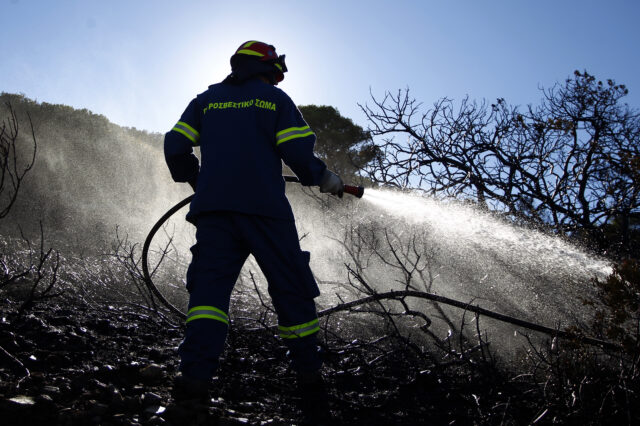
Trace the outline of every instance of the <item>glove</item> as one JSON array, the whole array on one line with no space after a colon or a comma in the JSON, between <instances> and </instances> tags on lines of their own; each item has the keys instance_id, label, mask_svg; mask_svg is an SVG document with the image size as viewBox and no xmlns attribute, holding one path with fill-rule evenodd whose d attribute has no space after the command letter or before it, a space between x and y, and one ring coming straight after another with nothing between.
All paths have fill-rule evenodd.
<instances>
[{"instance_id":1,"label":"glove","mask_svg":"<svg viewBox=\"0 0 640 426\"><path fill-rule=\"evenodd\" d=\"M339 197L342 198L344 189L344 185L342 179L338 175L331 171L326 168L321 179L320 188L320 193L330 193Z\"/></svg>"}]
</instances>

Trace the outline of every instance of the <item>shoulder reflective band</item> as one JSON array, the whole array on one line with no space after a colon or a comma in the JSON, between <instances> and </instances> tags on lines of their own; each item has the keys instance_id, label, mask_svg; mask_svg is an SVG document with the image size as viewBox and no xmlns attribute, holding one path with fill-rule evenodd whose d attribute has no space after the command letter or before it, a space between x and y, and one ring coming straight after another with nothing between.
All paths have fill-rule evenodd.
<instances>
[{"instance_id":1,"label":"shoulder reflective band","mask_svg":"<svg viewBox=\"0 0 640 426\"><path fill-rule=\"evenodd\" d=\"M310 335L319 331L319 322L317 318L313 320L313 321L299 325L286 327L284 326L279 326L279 337L286 339L301 338Z\"/></svg>"},{"instance_id":2,"label":"shoulder reflective band","mask_svg":"<svg viewBox=\"0 0 640 426\"><path fill-rule=\"evenodd\" d=\"M187 123L179 121L172 130L179 132L185 136L195 144L197 144L200 137L199 132L197 131Z\"/></svg>"},{"instance_id":3,"label":"shoulder reflective band","mask_svg":"<svg viewBox=\"0 0 640 426\"><path fill-rule=\"evenodd\" d=\"M292 139L305 137L313 134L313 132L308 125L303 127L294 127L282 130L276 134L276 146L284 142L288 141Z\"/></svg>"},{"instance_id":4,"label":"shoulder reflective band","mask_svg":"<svg viewBox=\"0 0 640 426\"><path fill-rule=\"evenodd\" d=\"M212 306L197 306L192 308L188 311L187 316L186 323L198 319L210 319L220 321L228 325L229 323L228 316L224 312L219 309Z\"/></svg>"}]
</instances>

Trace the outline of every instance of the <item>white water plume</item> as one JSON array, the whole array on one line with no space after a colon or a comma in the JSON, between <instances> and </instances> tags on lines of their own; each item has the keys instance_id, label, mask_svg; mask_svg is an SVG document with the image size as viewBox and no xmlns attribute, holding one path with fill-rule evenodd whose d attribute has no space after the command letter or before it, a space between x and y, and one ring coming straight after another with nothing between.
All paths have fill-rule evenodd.
<instances>
[{"instance_id":1,"label":"white water plume","mask_svg":"<svg viewBox=\"0 0 640 426\"><path fill-rule=\"evenodd\" d=\"M365 194L364 200L395 216L399 217L411 223L420 223L429 225L435 235L455 246L473 248L483 251L490 251L504 259L510 258L514 269L519 265L530 265L541 271L547 271L558 268L568 271L573 269L575 273L608 274L612 271L607 263L588 254L582 249L570 244L558 237L547 235L535 230L514 226L498 219L493 215L465 205L444 202L414 194L407 194L385 190L368 189Z\"/></svg>"},{"instance_id":2,"label":"white water plume","mask_svg":"<svg viewBox=\"0 0 640 426\"><path fill-rule=\"evenodd\" d=\"M354 210L343 217L344 229L326 228L327 221L304 224L319 238L322 233L335 241L344 241L343 250L311 235L306 244L314 254L314 270L322 278L337 271L353 260L349 252L358 254L368 283L381 291L404 288L406 277L394 262L394 256L399 254L407 266L419 265L429 278L420 280L414 273L415 287L551 327L586 324L593 316L582 300L593 296L594 287L590 281L595 277L602 278L611 273L610 264L561 238L535 230L513 225L493 214L456 202L444 202L418 194L384 190L367 189L363 198L353 204ZM513 327L494 323L492 341L504 348L518 348L524 343L519 338L513 339ZM326 288L324 299L329 305L338 300L328 300L337 289ZM456 319L462 311L447 309ZM348 238L356 233L358 240Z\"/></svg>"},{"instance_id":3,"label":"white water plume","mask_svg":"<svg viewBox=\"0 0 640 426\"><path fill-rule=\"evenodd\" d=\"M416 275L414 284L416 288L552 327L579 324L590 320L592 313L582 303L584 297L589 297L593 291L591 278L607 276L612 270L607 262L560 238L531 229L515 226L491 213L455 202L444 202L420 195L387 190L366 189L363 199L331 199L326 209L321 209L293 186L288 193L295 211L303 248L312 252L312 268L321 285L322 295L317 301L325 308L340 303L335 294L347 299L360 296L347 292L345 263L361 262L368 283L379 291L404 289L405 278L389 250L392 245L406 264L419 264L432 278L431 283L421 282ZM521 347L523 340L513 337L514 327L483 320L482 327L490 327L492 343L504 349ZM249 271L261 277L259 269L253 262L247 262L243 276L248 283ZM429 304L417 300L413 302L430 316L435 314ZM452 318L459 318L462 311L444 306ZM189 241L185 241L180 250L188 257ZM447 331L434 322L433 329L442 334ZM184 219L178 215L173 221L184 225ZM359 233L364 239L353 239L353 233ZM359 259L352 259L349 252L359 254ZM192 238L189 226L185 234ZM372 235L374 242L365 239Z\"/></svg>"}]
</instances>

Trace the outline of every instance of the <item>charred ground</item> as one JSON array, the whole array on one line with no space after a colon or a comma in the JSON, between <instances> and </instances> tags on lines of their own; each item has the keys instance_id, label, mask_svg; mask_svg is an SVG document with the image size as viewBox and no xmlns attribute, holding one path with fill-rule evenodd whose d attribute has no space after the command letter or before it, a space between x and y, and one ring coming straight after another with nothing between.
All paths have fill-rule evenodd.
<instances>
[{"instance_id":1,"label":"charred ground","mask_svg":"<svg viewBox=\"0 0 640 426\"><path fill-rule=\"evenodd\" d=\"M234 299L232 313L233 321L219 376L214 380L211 405L175 404L170 395L172 377L177 372L177 350L183 327L164 310L153 311L141 298L132 298L129 289L79 286L69 287L69 281L61 278L55 287L61 295L35 300L24 310L25 286L3 291L0 315L0 406L4 424L168 424L301 424L302 420L294 384L294 374L287 366L286 349L275 336L272 311L259 300L257 289L241 286ZM638 417L638 381L614 363L622 357L565 342L532 347L519 365L504 366L495 359L486 340L467 342L459 334L437 344L426 342L413 331L422 324L409 316L400 317L372 306L341 312L322 318L325 364L323 371L328 384L330 403L336 424L449 424L600 423L632 423ZM106 272L93 269L93 279L107 283Z\"/></svg>"}]
</instances>

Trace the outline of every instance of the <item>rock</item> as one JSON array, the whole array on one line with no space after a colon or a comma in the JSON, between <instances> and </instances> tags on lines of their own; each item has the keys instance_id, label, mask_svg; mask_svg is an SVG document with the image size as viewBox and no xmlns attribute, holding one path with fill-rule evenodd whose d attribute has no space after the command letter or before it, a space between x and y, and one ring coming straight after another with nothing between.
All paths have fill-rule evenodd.
<instances>
[{"instance_id":1,"label":"rock","mask_svg":"<svg viewBox=\"0 0 640 426\"><path fill-rule=\"evenodd\" d=\"M69 418L71 417L74 411L72 408L68 407L64 408L63 408L58 411L58 415L60 419Z\"/></svg>"},{"instance_id":2,"label":"rock","mask_svg":"<svg viewBox=\"0 0 640 426\"><path fill-rule=\"evenodd\" d=\"M3 344L2 345L7 351L12 352L16 351L20 349L20 346L16 340L16 337L14 333L10 332L6 332L5 340L3 340Z\"/></svg>"},{"instance_id":3,"label":"rock","mask_svg":"<svg viewBox=\"0 0 640 426\"><path fill-rule=\"evenodd\" d=\"M235 426L243 424L248 424L249 420L249 419L245 418L223 417L219 419L218 420L218 425L221 426Z\"/></svg>"},{"instance_id":4,"label":"rock","mask_svg":"<svg viewBox=\"0 0 640 426\"><path fill-rule=\"evenodd\" d=\"M50 368L53 366L59 368L69 367L73 365L73 363L64 353L60 352L52 352L47 355L45 359L44 364Z\"/></svg>"},{"instance_id":5,"label":"rock","mask_svg":"<svg viewBox=\"0 0 640 426\"><path fill-rule=\"evenodd\" d=\"M56 414L51 410L56 405L52 403L41 403L37 401L41 398L39 397L34 398L30 396L21 395L5 400L0 400L0 411L1 415L0 420L3 425L19 425L42 424L49 424L46 420L50 420Z\"/></svg>"},{"instance_id":6,"label":"rock","mask_svg":"<svg viewBox=\"0 0 640 426\"><path fill-rule=\"evenodd\" d=\"M136 383L138 379L139 371L139 367L136 365L126 364L122 364L117 367L115 376L116 376L121 380L128 382L132 382Z\"/></svg>"},{"instance_id":7,"label":"rock","mask_svg":"<svg viewBox=\"0 0 640 426\"><path fill-rule=\"evenodd\" d=\"M42 319L32 314L28 314L25 318L21 328L31 333L40 331L41 330L47 330L48 326Z\"/></svg>"},{"instance_id":8,"label":"rock","mask_svg":"<svg viewBox=\"0 0 640 426\"><path fill-rule=\"evenodd\" d=\"M42 395L38 395L35 399L36 404L40 406L49 406L53 404L53 400L52 397L46 394L40 394Z\"/></svg>"},{"instance_id":9,"label":"rock","mask_svg":"<svg viewBox=\"0 0 640 426\"><path fill-rule=\"evenodd\" d=\"M49 323L56 326L70 325L74 324L74 320L67 316L56 316L49 319Z\"/></svg>"},{"instance_id":10,"label":"rock","mask_svg":"<svg viewBox=\"0 0 640 426\"><path fill-rule=\"evenodd\" d=\"M132 388L131 389L131 393L136 395L140 395L140 396L144 393L145 387L145 386L140 385L136 385Z\"/></svg>"},{"instance_id":11,"label":"rock","mask_svg":"<svg viewBox=\"0 0 640 426\"><path fill-rule=\"evenodd\" d=\"M131 422L127 419L127 415L123 413L117 413L112 416L112 420L114 424L121 425L130 425Z\"/></svg>"},{"instance_id":12,"label":"rock","mask_svg":"<svg viewBox=\"0 0 640 426\"><path fill-rule=\"evenodd\" d=\"M166 408L164 406L160 405L152 405L145 408L143 412L154 415L160 415L165 412Z\"/></svg>"},{"instance_id":13,"label":"rock","mask_svg":"<svg viewBox=\"0 0 640 426\"><path fill-rule=\"evenodd\" d=\"M31 381L36 384L39 384L43 382L45 378L45 374L43 372L37 371L32 371L31 374Z\"/></svg>"},{"instance_id":14,"label":"rock","mask_svg":"<svg viewBox=\"0 0 640 426\"><path fill-rule=\"evenodd\" d=\"M104 335L112 335L114 331L110 321L106 319L96 319L87 323L88 328L89 327L98 333Z\"/></svg>"},{"instance_id":15,"label":"rock","mask_svg":"<svg viewBox=\"0 0 640 426\"><path fill-rule=\"evenodd\" d=\"M98 416L102 416L107 413L109 409L108 405L91 400L92 405L89 410L90 413L92 417Z\"/></svg>"},{"instance_id":16,"label":"rock","mask_svg":"<svg viewBox=\"0 0 640 426\"><path fill-rule=\"evenodd\" d=\"M73 392L75 392L79 393L83 392L88 384L87 380L84 376L80 375L76 375L78 376L71 377L70 383L70 387Z\"/></svg>"},{"instance_id":17,"label":"rock","mask_svg":"<svg viewBox=\"0 0 640 426\"><path fill-rule=\"evenodd\" d=\"M115 367L109 364L105 364L100 367L100 372L104 374L110 374L114 372L115 371Z\"/></svg>"},{"instance_id":18,"label":"rock","mask_svg":"<svg viewBox=\"0 0 640 426\"><path fill-rule=\"evenodd\" d=\"M127 406L124 398L121 394L117 393L118 394L113 394L110 401L109 402L110 407L115 411L122 411L126 410Z\"/></svg>"},{"instance_id":19,"label":"rock","mask_svg":"<svg viewBox=\"0 0 640 426\"><path fill-rule=\"evenodd\" d=\"M103 383L96 379L91 379L89 382L89 383L93 388L104 391L108 389L108 386L104 383Z\"/></svg>"},{"instance_id":20,"label":"rock","mask_svg":"<svg viewBox=\"0 0 640 426\"><path fill-rule=\"evenodd\" d=\"M10 402L21 406L27 406L34 405L35 401L33 397L20 395L22 396L16 396L7 400L10 401Z\"/></svg>"},{"instance_id":21,"label":"rock","mask_svg":"<svg viewBox=\"0 0 640 426\"><path fill-rule=\"evenodd\" d=\"M73 332L69 332L67 335L67 340L66 344L69 351L84 351L92 348L88 343L86 338L82 337L77 334Z\"/></svg>"},{"instance_id":22,"label":"rock","mask_svg":"<svg viewBox=\"0 0 640 426\"><path fill-rule=\"evenodd\" d=\"M22 337L18 343L19 343L19 350L24 351L30 351L35 349L39 346L36 344L31 340L22 336Z\"/></svg>"},{"instance_id":23,"label":"rock","mask_svg":"<svg viewBox=\"0 0 640 426\"><path fill-rule=\"evenodd\" d=\"M155 361L160 361L166 359L167 357L162 351L157 348L153 347L149 352L149 358Z\"/></svg>"},{"instance_id":24,"label":"rock","mask_svg":"<svg viewBox=\"0 0 640 426\"><path fill-rule=\"evenodd\" d=\"M147 392L142 395L142 403L144 407L146 407L154 405L160 405L162 398L161 396L152 392Z\"/></svg>"},{"instance_id":25,"label":"rock","mask_svg":"<svg viewBox=\"0 0 640 426\"><path fill-rule=\"evenodd\" d=\"M140 339L145 342L157 342L158 336L155 334L143 334L139 336Z\"/></svg>"},{"instance_id":26,"label":"rock","mask_svg":"<svg viewBox=\"0 0 640 426\"><path fill-rule=\"evenodd\" d=\"M162 367L157 364L153 363L145 367L140 370L140 377L145 380L151 382L160 380L164 378L164 372Z\"/></svg>"},{"instance_id":27,"label":"rock","mask_svg":"<svg viewBox=\"0 0 640 426\"><path fill-rule=\"evenodd\" d=\"M131 336L135 334L138 329L137 325L132 324L129 324L125 325L119 325L114 329L112 328L111 334L117 333L118 335Z\"/></svg>"},{"instance_id":28,"label":"rock","mask_svg":"<svg viewBox=\"0 0 640 426\"><path fill-rule=\"evenodd\" d=\"M74 316L77 312L74 310L66 308L58 308L54 310L55 315L59 317L66 317L66 318Z\"/></svg>"},{"instance_id":29,"label":"rock","mask_svg":"<svg viewBox=\"0 0 640 426\"><path fill-rule=\"evenodd\" d=\"M157 425L161 425L166 424L166 421L161 417L154 415L145 423L148 425L154 426Z\"/></svg>"},{"instance_id":30,"label":"rock","mask_svg":"<svg viewBox=\"0 0 640 426\"><path fill-rule=\"evenodd\" d=\"M50 395L59 395L60 393L60 388L55 386L47 385L42 388L42 392L45 394Z\"/></svg>"},{"instance_id":31,"label":"rock","mask_svg":"<svg viewBox=\"0 0 640 426\"><path fill-rule=\"evenodd\" d=\"M123 402L126 407L131 410L138 410L141 404L140 397L134 396L127 396L126 398L125 396Z\"/></svg>"}]
</instances>

